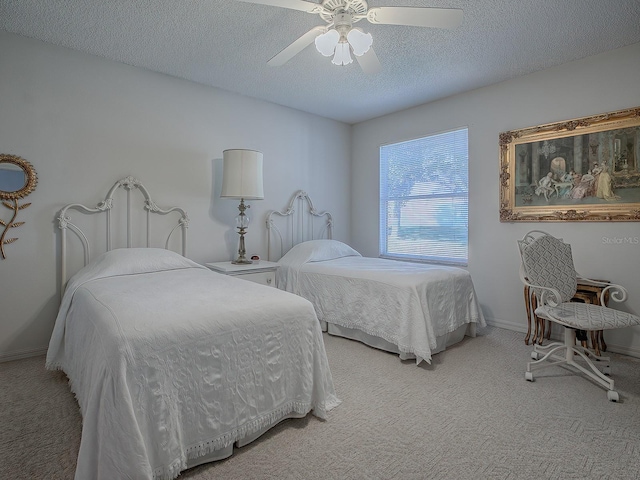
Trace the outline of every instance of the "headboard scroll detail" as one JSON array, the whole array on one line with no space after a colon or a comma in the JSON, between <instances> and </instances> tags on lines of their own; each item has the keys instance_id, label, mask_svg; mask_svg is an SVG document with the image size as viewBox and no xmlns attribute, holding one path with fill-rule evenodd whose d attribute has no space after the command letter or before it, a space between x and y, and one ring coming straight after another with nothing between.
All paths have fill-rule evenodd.
<instances>
[{"instance_id":1,"label":"headboard scroll detail","mask_svg":"<svg viewBox=\"0 0 640 480\"><path fill-rule=\"evenodd\" d=\"M84 265L88 264L91 258L91 250L88 239L84 231L71 221L71 210L88 215L106 213L106 251L113 250L112 235L112 227L113 223L112 214L114 193L121 187L126 191L126 236L127 248L131 248L133 244L132 206L131 193L134 189L139 190L144 197L143 208L146 213L146 248L151 246L150 232L151 214L166 215L176 211L179 215L177 222L167 235L164 246L168 250L170 240L176 229L180 228L182 232L181 241L181 252L182 256L187 256L187 229L189 225L189 218L186 211L179 207L161 208L152 200L148 191L140 181L132 176L128 176L114 183L103 200L98 203L96 207L92 208L78 203L68 204L61 209L57 218L59 227L61 231L61 288L64 292L67 280L67 230L71 230L81 241L84 257Z\"/></svg>"},{"instance_id":2,"label":"headboard scroll detail","mask_svg":"<svg viewBox=\"0 0 640 480\"><path fill-rule=\"evenodd\" d=\"M270 211L267 215L266 222L268 241L267 251L268 259L278 260L291 248L297 244L305 241L325 238L332 239L332 231L333 223L331 214L325 211L319 212L314 208L312 200L305 191L300 190L295 193L284 211ZM282 222L277 221L275 217L283 218ZM272 248L272 239L277 245ZM275 252L271 250L277 248Z\"/></svg>"}]
</instances>

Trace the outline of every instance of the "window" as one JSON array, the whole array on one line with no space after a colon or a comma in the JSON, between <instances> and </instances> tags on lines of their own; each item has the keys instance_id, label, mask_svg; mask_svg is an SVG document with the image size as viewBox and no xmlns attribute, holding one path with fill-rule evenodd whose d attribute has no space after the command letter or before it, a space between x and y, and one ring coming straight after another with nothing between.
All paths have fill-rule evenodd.
<instances>
[{"instance_id":1,"label":"window","mask_svg":"<svg viewBox=\"0 0 640 480\"><path fill-rule=\"evenodd\" d=\"M387 145L380 147L380 252L382 257L398 259L466 265L468 254L468 129L464 128L409 141Z\"/></svg>"}]
</instances>

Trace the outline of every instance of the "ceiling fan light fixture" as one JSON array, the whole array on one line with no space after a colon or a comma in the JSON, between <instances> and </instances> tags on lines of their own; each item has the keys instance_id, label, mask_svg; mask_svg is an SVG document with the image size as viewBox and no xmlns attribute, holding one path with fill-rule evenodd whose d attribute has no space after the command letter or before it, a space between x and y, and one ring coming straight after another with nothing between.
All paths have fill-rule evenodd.
<instances>
[{"instance_id":1,"label":"ceiling fan light fixture","mask_svg":"<svg viewBox=\"0 0 640 480\"><path fill-rule=\"evenodd\" d=\"M372 24L395 25L418 27L453 29L463 22L463 10L458 8L417 7L388 6L369 8L367 0L239 0L239 1L296 10L318 15L327 25L314 27L282 50L266 63L271 66L281 66L298 54L315 41L316 49L324 56L333 56L332 63L338 65L347 65L353 62L351 50L365 75L379 73L382 67L372 46L372 35L364 32L361 28L352 28L355 23L365 20Z\"/></svg>"},{"instance_id":2,"label":"ceiling fan light fixture","mask_svg":"<svg viewBox=\"0 0 640 480\"><path fill-rule=\"evenodd\" d=\"M335 49L335 54L332 63L336 65L342 66L343 65L347 65L353 62L350 53L350 48L349 43L345 42L339 42Z\"/></svg>"},{"instance_id":3,"label":"ceiling fan light fixture","mask_svg":"<svg viewBox=\"0 0 640 480\"><path fill-rule=\"evenodd\" d=\"M352 28L347 35L347 39L353 50L354 55L359 56L363 55L371 48L373 41L371 33L364 33L361 29L357 28Z\"/></svg>"},{"instance_id":4,"label":"ceiling fan light fixture","mask_svg":"<svg viewBox=\"0 0 640 480\"><path fill-rule=\"evenodd\" d=\"M316 37L315 40L316 49L324 56L329 56L333 55L337 45L338 45L340 38L340 34L334 29L329 29L328 31Z\"/></svg>"}]
</instances>

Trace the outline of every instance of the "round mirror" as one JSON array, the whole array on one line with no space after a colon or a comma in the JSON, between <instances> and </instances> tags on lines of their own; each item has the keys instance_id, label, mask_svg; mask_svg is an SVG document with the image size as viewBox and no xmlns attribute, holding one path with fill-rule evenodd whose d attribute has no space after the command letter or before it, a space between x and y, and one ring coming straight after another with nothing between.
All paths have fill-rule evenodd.
<instances>
[{"instance_id":1,"label":"round mirror","mask_svg":"<svg viewBox=\"0 0 640 480\"><path fill-rule=\"evenodd\" d=\"M32 165L27 161L17 156L12 155L0 154L0 199L11 200L22 198L28 195L34 190L37 183L37 175Z\"/></svg>"}]
</instances>

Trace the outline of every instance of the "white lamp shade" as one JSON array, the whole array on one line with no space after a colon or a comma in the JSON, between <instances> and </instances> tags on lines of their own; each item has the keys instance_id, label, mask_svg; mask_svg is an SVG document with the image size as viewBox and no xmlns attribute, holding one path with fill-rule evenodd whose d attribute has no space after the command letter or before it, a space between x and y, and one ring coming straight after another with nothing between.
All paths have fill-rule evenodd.
<instances>
[{"instance_id":1,"label":"white lamp shade","mask_svg":"<svg viewBox=\"0 0 640 480\"><path fill-rule=\"evenodd\" d=\"M373 42L371 33L364 33L361 29L353 28L347 35L347 39L353 50L354 55L358 56L362 56L369 50Z\"/></svg>"},{"instance_id":2,"label":"white lamp shade","mask_svg":"<svg viewBox=\"0 0 640 480\"><path fill-rule=\"evenodd\" d=\"M263 182L263 154L259 151L240 149L232 149L223 151L223 177L221 197L252 199L264 199Z\"/></svg>"},{"instance_id":3,"label":"white lamp shade","mask_svg":"<svg viewBox=\"0 0 640 480\"><path fill-rule=\"evenodd\" d=\"M341 42L336 46L335 53L332 63L336 65L347 65L353 62L350 53L350 48L348 42Z\"/></svg>"},{"instance_id":4,"label":"white lamp shade","mask_svg":"<svg viewBox=\"0 0 640 480\"><path fill-rule=\"evenodd\" d=\"M333 55L336 47L340 39L340 34L334 29L330 29L325 33L318 36L315 40L316 49L323 55L327 57Z\"/></svg>"}]
</instances>

